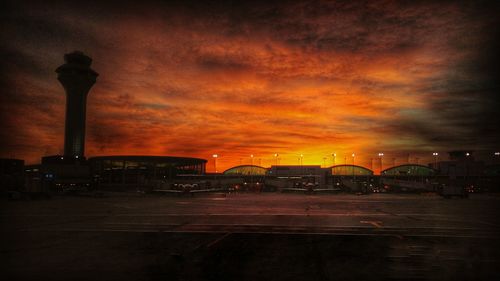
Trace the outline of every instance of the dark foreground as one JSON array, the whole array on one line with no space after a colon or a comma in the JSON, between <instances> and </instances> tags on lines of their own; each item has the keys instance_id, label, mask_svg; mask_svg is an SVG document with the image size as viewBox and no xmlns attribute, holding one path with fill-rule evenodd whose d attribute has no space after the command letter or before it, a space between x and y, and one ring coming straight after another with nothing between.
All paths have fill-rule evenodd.
<instances>
[{"instance_id":1,"label":"dark foreground","mask_svg":"<svg viewBox=\"0 0 500 281\"><path fill-rule=\"evenodd\" d=\"M461 199L445 200L435 196L385 194L365 196L343 195L263 194L231 194L227 196L209 194L192 198L182 197L114 196L104 198L58 197L43 201L2 202L1 276L3 280L387 280L500 280L500 227L499 222L500 196L476 195L467 200Z\"/></svg>"}]
</instances>

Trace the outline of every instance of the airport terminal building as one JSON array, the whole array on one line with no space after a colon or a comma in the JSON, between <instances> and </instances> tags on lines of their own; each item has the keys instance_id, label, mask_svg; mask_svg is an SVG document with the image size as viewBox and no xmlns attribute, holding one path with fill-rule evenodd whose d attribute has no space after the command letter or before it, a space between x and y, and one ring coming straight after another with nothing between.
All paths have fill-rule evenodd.
<instances>
[{"instance_id":1,"label":"airport terminal building","mask_svg":"<svg viewBox=\"0 0 500 281\"><path fill-rule=\"evenodd\" d=\"M172 185L180 181L205 182L207 186L226 187L230 184L261 184L265 182L278 187L286 187L301 184L313 183L322 188L335 188L343 186L350 190L358 190L360 186L373 186L380 180L386 186L407 184L427 186L432 183L447 184L452 181L461 180L460 184L489 186L496 189L500 181L499 164L486 166L480 161L474 161L471 151L450 151L450 160L431 163L428 167L409 163L384 170L380 176L375 176L371 169L355 165L337 165L329 167L322 167L318 165L279 165L268 167L252 165L242 165L229 168L221 174L206 174L207 160L198 158L170 156L129 155L85 157L86 99L99 74L90 68L92 59L79 51L64 55L65 63L57 68L58 78L66 93L66 110L64 144L64 155L43 156L40 164L23 167L24 173L13 174L11 167L22 167L25 163L8 159L2 160L2 181L11 184L14 178L24 177L24 187L44 190L56 187L74 187L81 186L102 189L128 190L132 189L145 190L152 187Z\"/></svg>"},{"instance_id":2,"label":"airport terminal building","mask_svg":"<svg viewBox=\"0 0 500 281\"><path fill-rule=\"evenodd\" d=\"M154 185L156 181L171 181L178 176L187 175L201 175L205 174L207 160L198 158L163 156L100 156L89 158L89 162L93 179L101 187L108 187L119 186L123 189L127 189L127 187Z\"/></svg>"}]
</instances>

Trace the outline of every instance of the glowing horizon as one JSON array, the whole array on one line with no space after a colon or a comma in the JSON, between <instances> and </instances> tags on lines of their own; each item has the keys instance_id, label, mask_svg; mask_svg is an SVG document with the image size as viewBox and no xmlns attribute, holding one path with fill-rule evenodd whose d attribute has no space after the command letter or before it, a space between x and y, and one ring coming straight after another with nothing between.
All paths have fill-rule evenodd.
<instances>
[{"instance_id":1,"label":"glowing horizon","mask_svg":"<svg viewBox=\"0 0 500 281\"><path fill-rule=\"evenodd\" d=\"M8 74L6 93L2 98L2 146L0 156L25 159L29 163L38 163L41 156L60 154L63 148L65 94L53 71L62 64L64 53L80 50L93 58L93 68L100 74L88 97L86 151L87 157L107 155L166 155L204 158L208 160L207 171L213 171L213 154L218 154L217 171L241 164L250 164L250 153L266 167L275 163L274 153L280 153L280 164L297 164L301 153L304 165L332 163L332 152L338 153L336 163L352 163L351 154L356 153L355 163L369 168L371 158L378 159L377 152L384 152L387 163L406 163L408 152L412 163L418 156L420 165L432 162L432 152L454 150L498 150L499 132L494 121L498 102L497 43L493 27L497 26L496 15L486 7L448 3L434 4L389 2L383 5L293 1L283 4L245 2L228 5L209 2L193 5L151 2L147 5L71 5L60 2L46 8L43 3L11 3L1 47L7 54L5 63ZM373 170L378 171L378 160L373 160Z\"/></svg>"}]
</instances>

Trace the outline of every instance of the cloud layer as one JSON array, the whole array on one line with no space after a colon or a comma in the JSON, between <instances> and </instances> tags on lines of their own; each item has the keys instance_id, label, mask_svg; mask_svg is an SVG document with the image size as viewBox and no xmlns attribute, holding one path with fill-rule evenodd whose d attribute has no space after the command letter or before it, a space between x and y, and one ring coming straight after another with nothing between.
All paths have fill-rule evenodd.
<instances>
[{"instance_id":1,"label":"cloud layer","mask_svg":"<svg viewBox=\"0 0 500 281\"><path fill-rule=\"evenodd\" d=\"M222 156L218 161L219 169L250 162L249 154L255 154L264 166L274 163L273 154L280 153L281 163L296 164L300 154L304 154L304 164L332 163L331 153L338 152L340 162L354 151L359 157L355 161L368 166L377 151L382 151L401 162L405 162L408 154L425 159L431 151L445 151L451 149L497 149L500 138L495 119L499 101L498 9L488 2L470 3L445 2L440 4L393 1L343 2L301 1L277 2L203 1L199 3L142 1L131 6L117 3L70 4L65 2L46 4L31 2L5 4L1 48L5 74L1 108L2 136L2 157L13 156L35 162L43 155L61 153L63 144L64 93L53 72L62 62L62 54L80 49L94 58L93 67L100 75L89 96L87 120L87 152L88 156L118 154L176 155L209 158L214 152Z\"/></svg>"}]
</instances>

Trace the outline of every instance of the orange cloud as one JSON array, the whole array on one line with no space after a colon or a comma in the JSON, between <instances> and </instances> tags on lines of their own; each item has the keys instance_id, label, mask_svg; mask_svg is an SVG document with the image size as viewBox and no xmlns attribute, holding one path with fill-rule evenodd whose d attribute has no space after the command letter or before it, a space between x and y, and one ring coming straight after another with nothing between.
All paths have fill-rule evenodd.
<instances>
[{"instance_id":1,"label":"orange cloud","mask_svg":"<svg viewBox=\"0 0 500 281\"><path fill-rule=\"evenodd\" d=\"M62 54L79 48L94 58L93 68L101 74L88 99L87 156L118 154L178 155L208 158L217 152L219 170L250 161L249 155L253 153L263 166L275 163L273 153L280 153L281 163L296 164L300 153L304 155L303 164L331 164L333 151L338 154L337 163L351 162L351 153L356 152L355 162L369 167L378 150L401 162L406 160L408 151L424 160L435 149L475 147L476 122L464 126L449 105L466 100L463 90L468 89L474 93L477 106L465 112L472 118L489 113L492 96L488 90L473 91L490 83L487 75L473 74L462 66L479 59L477 48L457 39L465 36L472 41L487 43L482 33L474 32L492 24L489 20L481 20L469 15L470 11L456 4L414 4L406 7L397 2L381 7L349 6L324 2L306 4L298 0L292 5L252 5L248 3L230 8L222 6L189 6L154 3L140 7L123 5L116 12L104 4L90 7L75 7L59 4L47 9L39 9L36 4L14 6L5 34L10 37L2 48L13 54L7 62L9 73L7 99L2 104L5 125L13 132L4 138L3 156L13 155L36 163L41 155L61 153L64 123L64 94L53 71L62 61ZM483 143L485 149L495 143L498 134L493 132Z\"/></svg>"}]
</instances>

